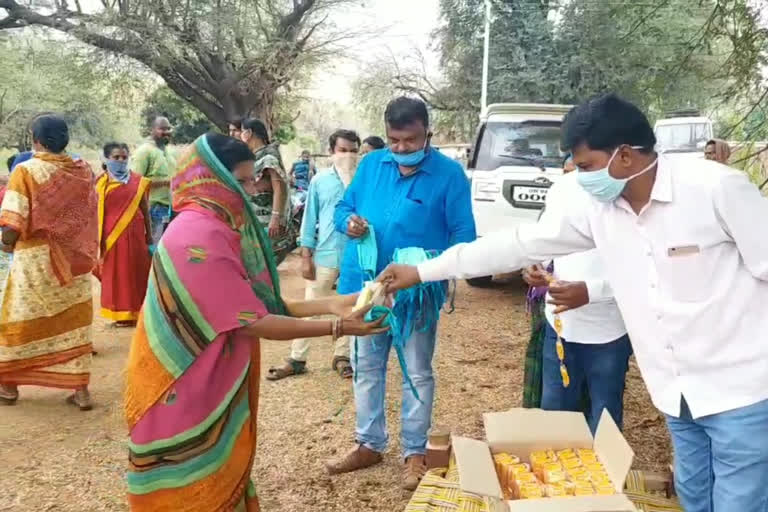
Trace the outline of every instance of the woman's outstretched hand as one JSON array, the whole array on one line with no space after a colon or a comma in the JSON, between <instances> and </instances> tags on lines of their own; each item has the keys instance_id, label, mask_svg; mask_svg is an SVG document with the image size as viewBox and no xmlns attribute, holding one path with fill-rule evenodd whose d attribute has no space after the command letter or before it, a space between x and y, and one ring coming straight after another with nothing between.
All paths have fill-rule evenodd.
<instances>
[{"instance_id":1,"label":"woman's outstretched hand","mask_svg":"<svg viewBox=\"0 0 768 512\"><path fill-rule=\"evenodd\" d=\"M388 294L417 285L421 280L416 266L397 264L390 264L379 275L376 280L386 285L386 289Z\"/></svg>"},{"instance_id":2,"label":"woman's outstretched hand","mask_svg":"<svg viewBox=\"0 0 768 512\"><path fill-rule=\"evenodd\" d=\"M370 322L365 322L365 316L372 308L374 304L369 305L356 311L350 310L342 317L341 328L341 335L367 336L384 333L388 331L390 327L383 327L382 324L386 318L386 314L377 320Z\"/></svg>"}]
</instances>

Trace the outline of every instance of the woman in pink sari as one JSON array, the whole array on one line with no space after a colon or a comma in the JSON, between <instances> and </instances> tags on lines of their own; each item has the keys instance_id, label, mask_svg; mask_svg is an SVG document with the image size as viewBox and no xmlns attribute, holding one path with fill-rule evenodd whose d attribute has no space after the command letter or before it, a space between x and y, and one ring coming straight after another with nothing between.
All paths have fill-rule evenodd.
<instances>
[{"instance_id":1,"label":"woman in pink sari","mask_svg":"<svg viewBox=\"0 0 768 512\"><path fill-rule=\"evenodd\" d=\"M286 340L302 337L361 335L384 331L379 324L364 322L364 311L351 312L356 296L343 296L313 301L289 302L281 299L278 277L268 239L251 208L248 196L255 184L252 171L254 156L244 143L222 135L210 134L199 138L178 161L179 168L172 181L174 211L179 213L165 233L155 253L147 293L129 355L124 413L130 430L128 486L130 508L134 511L258 511L258 500L250 478L255 452L260 369L259 338ZM338 315L333 320L302 320L298 318L327 314Z\"/></svg>"}]
</instances>

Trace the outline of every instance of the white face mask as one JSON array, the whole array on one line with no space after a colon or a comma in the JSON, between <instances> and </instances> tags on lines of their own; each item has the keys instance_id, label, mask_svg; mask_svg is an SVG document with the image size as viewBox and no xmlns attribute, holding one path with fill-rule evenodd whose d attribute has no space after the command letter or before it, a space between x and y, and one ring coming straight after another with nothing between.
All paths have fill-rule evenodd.
<instances>
[{"instance_id":1,"label":"white face mask","mask_svg":"<svg viewBox=\"0 0 768 512\"><path fill-rule=\"evenodd\" d=\"M357 168L358 162L358 155L355 153L334 153L332 156L332 161L335 168L338 172L345 185L349 185Z\"/></svg>"}]
</instances>

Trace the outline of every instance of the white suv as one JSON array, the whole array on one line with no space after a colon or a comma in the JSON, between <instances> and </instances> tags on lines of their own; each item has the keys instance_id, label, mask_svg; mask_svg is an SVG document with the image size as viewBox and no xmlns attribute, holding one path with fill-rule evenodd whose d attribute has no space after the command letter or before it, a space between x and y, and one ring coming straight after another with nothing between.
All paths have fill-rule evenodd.
<instances>
[{"instance_id":1,"label":"white suv","mask_svg":"<svg viewBox=\"0 0 768 512\"><path fill-rule=\"evenodd\" d=\"M492 104L482 113L478 132L467 171L472 185L472 201L478 236L525 223L536 222L544 205L549 186L561 175L564 156L560 150L560 129L563 117L572 107L565 105L537 104ZM470 285L479 286L489 284L491 276L469 280Z\"/></svg>"}]
</instances>

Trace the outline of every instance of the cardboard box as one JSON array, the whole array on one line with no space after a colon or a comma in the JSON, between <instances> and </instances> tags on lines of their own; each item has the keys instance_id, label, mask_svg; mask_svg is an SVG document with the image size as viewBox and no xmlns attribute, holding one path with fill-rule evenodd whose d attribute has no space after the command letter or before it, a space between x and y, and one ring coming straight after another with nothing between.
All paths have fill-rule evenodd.
<instances>
[{"instance_id":1,"label":"cardboard box","mask_svg":"<svg viewBox=\"0 0 768 512\"><path fill-rule=\"evenodd\" d=\"M525 462L529 462L530 453L537 450L575 448L590 448L594 449L616 489L617 494L610 496L588 496L515 500L505 502L510 512L636 512L635 507L623 493L624 483L632 464L634 453L608 412L604 410L594 440L582 412L546 411L538 409L514 409L506 412L484 414L486 441L453 436L452 443L460 478L460 488L464 491L502 500L503 496L491 454L505 452L518 456Z\"/></svg>"}]
</instances>

